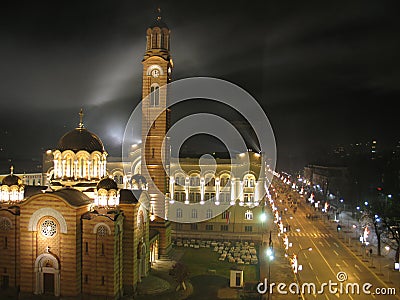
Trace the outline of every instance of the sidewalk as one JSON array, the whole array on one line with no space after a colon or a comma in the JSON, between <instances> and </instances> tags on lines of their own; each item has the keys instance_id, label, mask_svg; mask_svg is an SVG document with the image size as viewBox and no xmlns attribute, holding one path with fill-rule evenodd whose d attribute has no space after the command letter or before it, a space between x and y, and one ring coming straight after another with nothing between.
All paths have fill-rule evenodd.
<instances>
[{"instance_id":1,"label":"sidewalk","mask_svg":"<svg viewBox=\"0 0 400 300\"><path fill-rule=\"evenodd\" d=\"M389 253L384 249L381 250L381 256L377 255L378 251L377 250L375 233L371 227L371 234L369 235L371 242L368 246L362 245L359 239L360 233L359 227L359 222L351 217L351 213L347 212L342 212L339 218L339 223L342 227L340 232L337 231L337 225L338 223L332 220L328 221L327 220L323 221L326 228L339 237L340 242L347 248L352 251L359 261L371 270L386 284L390 287L400 288L400 273L398 270L394 270L394 257L393 253ZM369 249L372 249L372 255L369 254ZM357 228L353 228L353 224L357 226Z\"/></svg>"}]
</instances>

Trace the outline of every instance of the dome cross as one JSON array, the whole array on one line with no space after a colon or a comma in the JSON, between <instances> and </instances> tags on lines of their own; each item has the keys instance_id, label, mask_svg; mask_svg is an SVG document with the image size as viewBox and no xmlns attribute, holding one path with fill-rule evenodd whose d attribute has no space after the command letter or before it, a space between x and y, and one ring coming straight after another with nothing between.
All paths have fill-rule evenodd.
<instances>
[{"instance_id":1,"label":"dome cross","mask_svg":"<svg viewBox=\"0 0 400 300\"><path fill-rule=\"evenodd\" d=\"M79 127L80 128L84 128L83 117L84 115L82 107L79 113L80 118Z\"/></svg>"}]
</instances>

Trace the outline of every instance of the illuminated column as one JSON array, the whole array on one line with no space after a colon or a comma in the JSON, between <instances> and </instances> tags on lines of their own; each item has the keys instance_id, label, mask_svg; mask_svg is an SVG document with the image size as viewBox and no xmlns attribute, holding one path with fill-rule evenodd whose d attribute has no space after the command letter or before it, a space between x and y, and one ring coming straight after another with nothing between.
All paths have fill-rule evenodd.
<instances>
[{"instance_id":1,"label":"illuminated column","mask_svg":"<svg viewBox=\"0 0 400 300\"><path fill-rule=\"evenodd\" d=\"M235 193L235 182L233 176L231 179L231 199L230 204L233 205L234 205L236 201L234 200L236 200L235 197L236 196Z\"/></svg>"},{"instance_id":2,"label":"illuminated column","mask_svg":"<svg viewBox=\"0 0 400 300\"><path fill-rule=\"evenodd\" d=\"M202 177L200 180L200 191L201 195L200 198L201 196L200 204L203 205L204 203L205 186L205 179Z\"/></svg>"},{"instance_id":3,"label":"illuminated column","mask_svg":"<svg viewBox=\"0 0 400 300\"><path fill-rule=\"evenodd\" d=\"M169 188L170 192L170 196L171 200L174 200L174 189L175 181L173 176L170 176Z\"/></svg>"},{"instance_id":4,"label":"illuminated column","mask_svg":"<svg viewBox=\"0 0 400 300\"><path fill-rule=\"evenodd\" d=\"M107 173L106 170L106 162L104 159L103 164L103 173L105 177Z\"/></svg>"},{"instance_id":5,"label":"illuminated column","mask_svg":"<svg viewBox=\"0 0 400 300\"><path fill-rule=\"evenodd\" d=\"M244 183L243 181L239 181L239 184L237 185L239 188L238 194L240 198L240 200L239 205L242 206L244 202L244 193L243 195L244 187Z\"/></svg>"},{"instance_id":6,"label":"illuminated column","mask_svg":"<svg viewBox=\"0 0 400 300\"><path fill-rule=\"evenodd\" d=\"M86 178L87 174L87 162L86 160L82 160L82 168L83 172L82 177L85 178Z\"/></svg>"},{"instance_id":7,"label":"illuminated column","mask_svg":"<svg viewBox=\"0 0 400 300\"><path fill-rule=\"evenodd\" d=\"M185 202L183 203L188 204L189 204L189 187L190 181L189 177L186 177L185 180Z\"/></svg>"},{"instance_id":8,"label":"illuminated column","mask_svg":"<svg viewBox=\"0 0 400 300\"><path fill-rule=\"evenodd\" d=\"M74 177L75 181L77 179L78 167L78 160L74 160Z\"/></svg>"},{"instance_id":9,"label":"illuminated column","mask_svg":"<svg viewBox=\"0 0 400 300\"><path fill-rule=\"evenodd\" d=\"M217 178L215 180L215 188L216 192L215 195L216 199L215 204L217 205L221 204L219 202L220 186L220 180L221 179Z\"/></svg>"}]
</instances>

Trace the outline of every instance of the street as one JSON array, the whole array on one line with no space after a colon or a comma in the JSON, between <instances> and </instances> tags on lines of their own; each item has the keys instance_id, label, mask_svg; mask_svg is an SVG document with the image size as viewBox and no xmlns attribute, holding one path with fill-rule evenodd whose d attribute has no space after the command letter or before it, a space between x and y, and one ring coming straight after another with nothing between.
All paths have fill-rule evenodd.
<instances>
[{"instance_id":1,"label":"street","mask_svg":"<svg viewBox=\"0 0 400 300\"><path fill-rule=\"evenodd\" d=\"M315 285L317 291L330 282L337 283L343 282L342 292L330 293L328 285L324 288L322 293L312 291L308 292L306 287L305 293L300 296L304 299L400 299L397 295L377 295L378 292L393 293L389 288L396 288L396 294L399 290L398 282L388 282L388 278L383 274L377 275L377 266L373 265L373 261L365 259L366 254L361 254L362 248L354 241L350 241L350 248L348 239L352 233L348 230L348 236L343 230L337 231L335 222L329 220L319 212L314 211L302 198L298 197L296 208L290 206L289 201L283 201L288 198L287 189L281 188L279 195L277 190L275 196L280 201L275 201L278 211L282 211L281 220L285 226L287 236L291 247L288 248L287 253L290 258L293 254L297 255L298 265L303 267L297 273L297 279L300 284L306 283ZM345 286L350 283L360 285L360 294L353 293L351 287L347 295ZM370 296L362 291L363 285L368 283L372 285L369 289ZM283 240L279 237L278 244L274 243L274 248L284 249ZM307 218L307 214L316 214L318 218ZM272 281L277 283L272 276ZM286 299L290 299L288 294Z\"/></svg>"}]
</instances>

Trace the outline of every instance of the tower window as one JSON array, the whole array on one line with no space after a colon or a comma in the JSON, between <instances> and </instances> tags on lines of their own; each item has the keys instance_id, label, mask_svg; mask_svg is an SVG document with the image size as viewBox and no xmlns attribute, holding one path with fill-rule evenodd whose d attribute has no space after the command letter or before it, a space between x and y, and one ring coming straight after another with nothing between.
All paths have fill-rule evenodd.
<instances>
[{"instance_id":1,"label":"tower window","mask_svg":"<svg viewBox=\"0 0 400 300\"><path fill-rule=\"evenodd\" d=\"M245 219L248 220L253 220L253 212L251 210L247 210L245 214Z\"/></svg>"},{"instance_id":2,"label":"tower window","mask_svg":"<svg viewBox=\"0 0 400 300\"><path fill-rule=\"evenodd\" d=\"M155 150L156 149L152 148L152 158L156 157L155 156Z\"/></svg>"},{"instance_id":3,"label":"tower window","mask_svg":"<svg viewBox=\"0 0 400 300\"><path fill-rule=\"evenodd\" d=\"M88 242L85 242L85 253L88 254Z\"/></svg>"},{"instance_id":4,"label":"tower window","mask_svg":"<svg viewBox=\"0 0 400 300\"><path fill-rule=\"evenodd\" d=\"M151 86L150 102L150 106L152 107L156 107L159 106L159 86Z\"/></svg>"}]
</instances>

